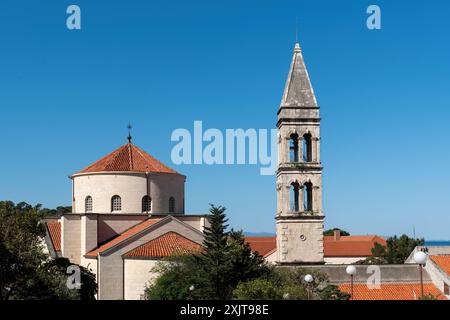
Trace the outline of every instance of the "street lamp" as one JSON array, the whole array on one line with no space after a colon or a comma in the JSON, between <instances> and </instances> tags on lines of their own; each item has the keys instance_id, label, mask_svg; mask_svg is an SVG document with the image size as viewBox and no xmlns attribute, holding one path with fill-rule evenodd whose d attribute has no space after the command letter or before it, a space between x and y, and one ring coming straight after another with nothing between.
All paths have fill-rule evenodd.
<instances>
[{"instance_id":1,"label":"street lamp","mask_svg":"<svg viewBox=\"0 0 450 320\"><path fill-rule=\"evenodd\" d=\"M415 251L413 258L416 263L419 264L420 274L421 292L421 297L423 300L424 295L423 278L423 266L425 263L428 257L426 253L421 251L417 251L416 253Z\"/></svg>"},{"instance_id":2,"label":"street lamp","mask_svg":"<svg viewBox=\"0 0 450 320\"><path fill-rule=\"evenodd\" d=\"M310 285L313 281L314 280L312 275L308 274L306 274L304 278L304 280L307 284L307 290L308 300L310 300Z\"/></svg>"},{"instance_id":3,"label":"street lamp","mask_svg":"<svg viewBox=\"0 0 450 320\"><path fill-rule=\"evenodd\" d=\"M189 299L192 299L192 294L195 288L194 284L193 286L192 284L189 288Z\"/></svg>"},{"instance_id":4,"label":"street lamp","mask_svg":"<svg viewBox=\"0 0 450 320\"><path fill-rule=\"evenodd\" d=\"M350 274L351 282L351 298L353 301L353 294L354 296L353 289L353 278L356 273L356 269L355 266L351 265L349 265L348 267L347 265L346 272L349 276Z\"/></svg>"}]
</instances>

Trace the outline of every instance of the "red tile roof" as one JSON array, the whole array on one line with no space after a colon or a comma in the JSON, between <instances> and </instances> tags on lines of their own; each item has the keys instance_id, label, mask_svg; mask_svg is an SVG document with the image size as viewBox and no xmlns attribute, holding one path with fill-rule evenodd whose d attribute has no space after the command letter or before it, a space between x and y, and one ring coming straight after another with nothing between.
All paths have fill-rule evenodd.
<instances>
[{"instance_id":1,"label":"red tile roof","mask_svg":"<svg viewBox=\"0 0 450 320\"><path fill-rule=\"evenodd\" d=\"M48 231L53 247L54 251L61 251L61 226L60 222L56 221L48 221L46 223Z\"/></svg>"},{"instance_id":2,"label":"red tile roof","mask_svg":"<svg viewBox=\"0 0 450 320\"><path fill-rule=\"evenodd\" d=\"M339 240L335 240L334 236L324 236L324 257L367 257L372 256L371 250L377 242L378 243L386 247L386 240L378 236L374 235L369 235L365 236L341 236Z\"/></svg>"},{"instance_id":3,"label":"red tile roof","mask_svg":"<svg viewBox=\"0 0 450 320\"><path fill-rule=\"evenodd\" d=\"M118 236L110 241L93 250L89 252L84 256L88 257L97 257L98 254L103 252L122 242L131 237L142 231L161 220L163 218L150 218L128 229Z\"/></svg>"},{"instance_id":4,"label":"red tile roof","mask_svg":"<svg viewBox=\"0 0 450 320\"><path fill-rule=\"evenodd\" d=\"M258 252L261 256L265 257L276 250L276 237L272 236L246 236L244 241L248 242L251 248L254 252Z\"/></svg>"},{"instance_id":5,"label":"red tile roof","mask_svg":"<svg viewBox=\"0 0 450 320\"><path fill-rule=\"evenodd\" d=\"M438 265L438 267L448 275L450 276L450 255L445 255L441 256L431 256L432 261Z\"/></svg>"},{"instance_id":6,"label":"red tile roof","mask_svg":"<svg viewBox=\"0 0 450 320\"><path fill-rule=\"evenodd\" d=\"M339 240L335 240L333 236L324 236L324 257L367 257L372 256L371 250L376 242L386 246L386 240L376 235L369 235L367 236L341 236ZM257 251L261 256L267 256L276 249L276 236L266 237L250 236L245 238L250 245L253 251Z\"/></svg>"},{"instance_id":7,"label":"red tile roof","mask_svg":"<svg viewBox=\"0 0 450 320\"><path fill-rule=\"evenodd\" d=\"M123 171L128 172L149 172L172 173L177 174L177 172L160 162L138 147L131 143L127 143L79 172L78 174L84 173L103 172L118 172Z\"/></svg>"},{"instance_id":8,"label":"red tile roof","mask_svg":"<svg viewBox=\"0 0 450 320\"><path fill-rule=\"evenodd\" d=\"M421 292L420 283L385 283L381 284L379 289L371 289L365 284L358 283L354 285L353 291L354 293L353 299L356 300L418 300L421 296ZM424 295L431 294L440 300L446 300L446 297L431 283L424 283ZM349 293L351 292L351 285L347 283L338 285L340 290Z\"/></svg>"},{"instance_id":9,"label":"red tile roof","mask_svg":"<svg viewBox=\"0 0 450 320\"><path fill-rule=\"evenodd\" d=\"M169 232L142 245L130 251L123 256L126 257L167 257L176 254L178 255L190 253L200 250L202 246L199 244L184 237L177 233L173 232Z\"/></svg>"}]
</instances>

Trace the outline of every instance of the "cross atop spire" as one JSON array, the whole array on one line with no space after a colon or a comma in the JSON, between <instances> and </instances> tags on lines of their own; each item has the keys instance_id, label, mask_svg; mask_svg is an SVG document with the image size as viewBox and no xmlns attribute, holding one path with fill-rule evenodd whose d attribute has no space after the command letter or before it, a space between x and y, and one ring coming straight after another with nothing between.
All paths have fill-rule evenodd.
<instances>
[{"instance_id":1,"label":"cross atop spire","mask_svg":"<svg viewBox=\"0 0 450 320\"><path fill-rule=\"evenodd\" d=\"M131 132L132 126L130 122L127 127L128 129L128 135L127 140L128 138L128 143L132 144L131 143L132 139Z\"/></svg>"}]
</instances>

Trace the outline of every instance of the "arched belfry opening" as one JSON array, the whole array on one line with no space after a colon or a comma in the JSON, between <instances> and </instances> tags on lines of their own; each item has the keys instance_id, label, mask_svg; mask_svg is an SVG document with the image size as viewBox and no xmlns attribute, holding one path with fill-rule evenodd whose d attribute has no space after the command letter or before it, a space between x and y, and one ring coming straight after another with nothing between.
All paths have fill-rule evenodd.
<instances>
[{"instance_id":1,"label":"arched belfry opening","mask_svg":"<svg viewBox=\"0 0 450 320\"><path fill-rule=\"evenodd\" d=\"M302 142L303 160L305 162L312 162L312 137L310 133L305 133L303 136Z\"/></svg>"},{"instance_id":2,"label":"arched belfry opening","mask_svg":"<svg viewBox=\"0 0 450 320\"><path fill-rule=\"evenodd\" d=\"M313 196L312 189L313 191L313 186L311 182L306 182L304 185L304 190L303 194L304 198L303 200L304 208L303 208L305 212L312 212L313 210Z\"/></svg>"},{"instance_id":3,"label":"arched belfry opening","mask_svg":"<svg viewBox=\"0 0 450 320\"><path fill-rule=\"evenodd\" d=\"M289 156L290 162L298 162L299 160L299 137L297 133L294 133L290 135L289 146L290 155Z\"/></svg>"},{"instance_id":4,"label":"arched belfry opening","mask_svg":"<svg viewBox=\"0 0 450 320\"><path fill-rule=\"evenodd\" d=\"M300 210L300 186L298 182L294 182L291 184L290 191L290 211L295 212L299 212Z\"/></svg>"}]
</instances>

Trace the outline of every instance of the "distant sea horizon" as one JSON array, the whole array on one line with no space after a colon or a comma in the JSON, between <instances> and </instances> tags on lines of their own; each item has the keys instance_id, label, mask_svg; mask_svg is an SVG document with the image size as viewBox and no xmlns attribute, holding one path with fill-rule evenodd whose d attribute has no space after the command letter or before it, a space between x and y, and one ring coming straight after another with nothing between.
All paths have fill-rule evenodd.
<instances>
[{"instance_id":1,"label":"distant sea horizon","mask_svg":"<svg viewBox=\"0 0 450 320\"><path fill-rule=\"evenodd\" d=\"M440 240L431 240L429 241L425 241L424 245L427 246L450 246L450 241Z\"/></svg>"}]
</instances>

